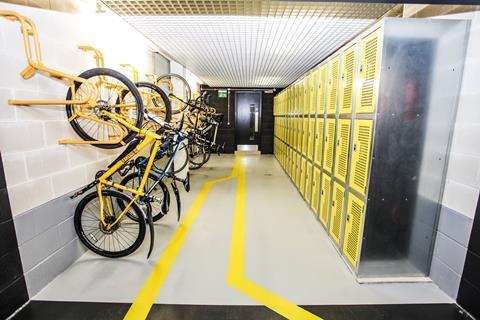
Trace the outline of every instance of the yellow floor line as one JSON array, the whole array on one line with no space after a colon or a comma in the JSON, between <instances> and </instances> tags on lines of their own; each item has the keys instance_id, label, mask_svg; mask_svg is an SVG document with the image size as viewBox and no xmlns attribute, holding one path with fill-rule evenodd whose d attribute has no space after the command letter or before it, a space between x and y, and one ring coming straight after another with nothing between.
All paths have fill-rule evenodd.
<instances>
[{"instance_id":1,"label":"yellow floor line","mask_svg":"<svg viewBox=\"0 0 480 320\"><path fill-rule=\"evenodd\" d=\"M146 319L152 306L162 287L172 266L178 255L189 232L199 213L201 207L211 189L215 184L229 180L237 177L238 173L238 168L239 158L236 156L232 172L230 176L209 181L205 183L197 197L185 216L153 270L124 318L126 320L133 320Z\"/></svg>"},{"instance_id":2,"label":"yellow floor line","mask_svg":"<svg viewBox=\"0 0 480 320\"><path fill-rule=\"evenodd\" d=\"M284 298L266 289L246 278L244 274L245 256L245 212L246 190L246 173L245 162L241 158L238 173L238 189L236 199L235 215L233 225L229 267L227 278L227 282L233 287L248 296L288 319L303 320L321 320L321 318L300 307Z\"/></svg>"}]
</instances>

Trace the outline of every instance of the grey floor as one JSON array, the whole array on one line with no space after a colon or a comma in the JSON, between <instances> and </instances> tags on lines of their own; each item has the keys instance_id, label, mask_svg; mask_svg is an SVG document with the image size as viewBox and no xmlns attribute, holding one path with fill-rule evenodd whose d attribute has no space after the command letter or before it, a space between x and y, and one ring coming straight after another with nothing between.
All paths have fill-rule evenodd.
<instances>
[{"instance_id":1,"label":"grey floor","mask_svg":"<svg viewBox=\"0 0 480 320\"><path fill-rule=\"evenodd\" d=\"M336 251L323 229L273 156L247 156L246 235L246 276L260 285L298 304L328 305L335 304L390 304L413 303L452 303L451 299L433 283L401 284L358 284ZM238 292L226 283L237 180L235 179L214 186L207 198L157 299L156 303L231 305L258 304L254 301ZM176 215L174 211L156 225L156 240L155 251L150 260L146 260L147 242L134 254L126 258L114 260L100 257L88 252L33 298L41 300L111 302L132 302L161 254L177 226ZM188 210L203 184L208 180L230 175L234 159L234 155L224 155L220 157L214 156L205 168L192 172L192 192L182 194L184 213Z\"/></svg>"}]
</instances>

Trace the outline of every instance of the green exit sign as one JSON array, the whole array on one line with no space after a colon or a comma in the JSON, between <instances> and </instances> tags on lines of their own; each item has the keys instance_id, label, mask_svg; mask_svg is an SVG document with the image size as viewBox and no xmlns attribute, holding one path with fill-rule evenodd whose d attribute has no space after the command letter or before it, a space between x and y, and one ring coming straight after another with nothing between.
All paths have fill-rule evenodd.
<instances>
[{"instance_id":1,"label":"green exit sign","mask_svg":"<svg viewBox=\"0 0 480 320\"><path fill-rule=\"evenodd\" d=\"M227 98L227 90L218 90L218 97L221 98Z\"/></svg>"}]
</instances>

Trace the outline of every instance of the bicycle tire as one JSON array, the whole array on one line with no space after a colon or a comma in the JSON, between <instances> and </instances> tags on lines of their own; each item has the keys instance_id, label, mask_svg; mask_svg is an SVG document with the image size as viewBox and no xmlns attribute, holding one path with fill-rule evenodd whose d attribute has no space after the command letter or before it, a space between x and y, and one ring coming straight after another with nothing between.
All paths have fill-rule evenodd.
<instances>
[{"instance_id":1,"label":"bicycle tire","mask_svg":"<svg viewBox=\"0 0 480 320\"><path fill-rule=\"evenodd\" d=\"M108 76L116 79L122 83L132 94L135 99L136 107L136 119L132 124L140 129L143 121L144 109L140 93L134 83L121 73L111 69L105 68L94 68L81 73L78 77L85 79L89 79L98 76ZM124 138L119 143L106 143L104 144L92 143L93 146L104 149L113 149L121 147L130 142L137 134L136 132L129 130L128 131ZM73 129L83 140L95 142L96 141L102 141L93 137L85 131L85 129L79 121L79 117L69 121L69 122ZM75 112L75 105L67 104L66 109L67 118L71 119ZM72 93L71 88L69 88L66 96L66 100L72 100ZM75 82L75 90L77 91L82 84L78 82Z\"/></svg>"},{"instance_id":2,"label":"bicycle tire","mask_svg":"<svg viewBox=\"0 0 480 320\"><path fill-rule=\"evenodd\" d=\"M145 237L146 229L145 219L140 219L143 215L137 204L133 203L128 214L134 214L139 218L137 221L131 220L136 224L138 224L138 235L136 235L134 241L126 248L122 250L116 251L107 250L93 244L90 240L92 238L98 242L100 241L91 232L87 235L84 227L82 224L82 216L90 214L90 219L94 221L96 213L90 212L86 212L87 205L92 201L98 198L98 192L94 191L86 195L77 205L74 216L74 226L77 234L81 242L89 249L95 253L102 256L112 258L118 258L126 256L136 251L143 241ZM128 196L120 192L113 190L103 190L102 195L106 197L112 197L117 198L116 204L120 200L123 201L129 202L132 200ZM98 217L98 224L95 220L93 226L97 226L100 232L104 234L103 240L105 238L107 233L101 229L99 215ZM120 221L117 228L111 233L112 235L117 232L125 221ZM132 232L126 232L131 236L132 236ZM122 220L128 218L127 214ZM121 239L125 241L125 237Z\"/></svg>"},{"instance_id":3,"label":"bicycle tire","mask_svg":"<svg viewBox=\"0 0 480 320\"><path fill-rule=\"evenodd\" d=\"M172 115L172 111L171 102L167 95L161 88L154 84L147 82L139 82L135 85L139 88L147 88L152 90L159 94L166 108L165 117L163 120L166 122L171 122ZM146 112L148 112L148 109L145 109Z\"/></svg>"},{"instance_id":4,"label":"bicycle tire","mask_svg":"<svg viewBox=\"0 0 480 320\"><path fill-rule=\"evenodd\" d=\"M152 218L154 222L155 222L163 218L169 211L162 212L162 208L159 208L158 212L154 212L158 210L153 210L151 203L144 203L140 202L140 203L136 205L144 205L148 207L152 210ZM163 198L167 203L162 207L169 208L170 197L166 195L169 192L167 187L163 181L159 181L156 187L160 189L163 194L164 198ZM137 173L133 172L124 177L121 181L121 185L126 186L132 180L137 179L141 180L143 176L143 172L140 178ZM150 173L147 179L153 180L152 183L157 181L158 177L152 173ZM146 192L148 188L148 180L145 187ZM135 185L129 188L136 189ZM132 216L131 219L135 219Z\"/></svg>"}]
</instances>

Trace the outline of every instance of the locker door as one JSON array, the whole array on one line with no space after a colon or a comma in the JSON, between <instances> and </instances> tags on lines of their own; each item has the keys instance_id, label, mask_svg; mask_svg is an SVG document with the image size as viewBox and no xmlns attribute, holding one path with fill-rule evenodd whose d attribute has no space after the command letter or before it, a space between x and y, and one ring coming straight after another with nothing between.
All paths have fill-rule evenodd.
<instances>
[{"instance_id":1,"label":"locker door","mask_svg":"<svg viewBox=\"0 0 480 320\"><path fill-rule=\"evenodd\" d=\"M318 89L318 69L315 69L312 74L310 86L310 114L314 115L316 112L317 93Z\"/></svg>"},{"instance_id":2,"label":"locker door","mask_svg":"<svg viewBox=\"0 0 480 320\"><path fill-rule=\"evenodd\" d=\"M320 198L320 220L322 224L326 227L327 227L328 216L330 205L331 178L326 173L322 173L322 182Z\"/></svg>"},{"instance_id":3,"label":"locker door","mask_svg":"<svg viewBox=\"0 0 480 320\"><path fill-rule=\"evenodd\" d=\"M360 247L361 235L361 229L362 225L364 208L365 204L362 200L351 193L349 193L348 203L347 208L347 213L344 237L343 252L352 265L352 266L356 268L358 263L359 251Z\"/></svg>"},{"instance_id":4,"label":"locker door","mask_svg":"<svg viewBox=\"0 0 480 320\"><path fill-rule=\"evenodd\" d=\"M316 143L315 150L315 163L317 163L320 167L322 162L323 156L324 136L324 119L316 119L316 126L315 143Z\"/></svg>"},{"instance_id":5,"label":"locker door","mask_svg":"<svg viewBox=\"0 0 480 320\"><path fill-rule=\"evenodd\" d=\"M328 95L327 110L327 114L335 114L337 106L338 98L338 91L339 69L339 55L330 60L328 64Z\"/></svg>"},{"instance_id":6,"label":"locker door","mask_svg":"<svg viewBox=\"0 0 480 320\"><path fill-rule=\"evenodd\" d=\"M295 183L298 190L300 191L300 181L302 178L302 160L301 155L297 153L297 168L296 179Z\"/></svg>"},{"instance_id":7,"label":"locker door","mask_svg":"<svg viewBox=\"0 0 480 320\"><path fill-rule=\"evenodd\" d=\"M340 243L340 237L342 225L345 193L345 189L338 183L334 181L334 186L333 190L331 210L329 232L330 234L337 244L338 246Z\"/></svg>"},{"instance_id":8,"label":"locker door","mask_svg":"<svg viewBox=\"0 0 480 320\"><path fill-rule=\"evenodd\" d=\"M327 90L327 65L325 64L319 67L319 73L318 89L317 96L317 114L322 115L325 113L325 109L327 93L326 88Z\"/></svg>"},{"instance_id":9,"label":"locker door","mask_svg":"<svg viewBox=\"0 0 480 320\"><path fill-rule=\"evenodd\" d=\"M310 204L311 199L312 181L312 164L309 162L307 162L305 177L306 175L305 194L305 196L304 194L307 203Z\"/></svg>"},{"instance_id":10,"label":"locker door","mask_svg":"<svg viewBox=\"0 0 480 320\"><path fill-rule=\"evenodd\" d=\"M318 208L320 196L321 188L320 190L321 182L321 172L319 168L315 167L314 166L314 170L312 180L312 191L311 202L311 206L315 213L318 215Z\"/></svg>"},{"instance_id":11,"label":"locker door","mask_svg":"<svg viewBox=\"0 0 480 320\"><path fill-rule=\"evenodd\" d=\"M314 118L310 118L309 120L308 139L308 159L312 160L313 162L313 156L315 141L315 120Z\"/></svg>"},{"instance_id":12,"label":"locker door","mask_svg":"<svg viewBox=\"0 0 480 320\"><path fill-rule=\"evenodd\" d=\"M293 125L292 140L292 146L295 150L297 147L296 148L297 143L297 138L298 122L296 117L293 117L292 120Z\"/></svg>"},{"instance_id":13,"label":"locker door","mask_svg":"<svg viewBox=\"0 0 480 320\"><path fill-rule=\"evenodd\" d=\"M337 129L337 143L335 155L335 177L341 181L345 183L346 181L348 165L349 145L350 133L350 129L351 119L339 119Z\"/></svg>"},{"instance_id":14,"label":"locker door","mask_svg":"<svg viewBox=\"0 0 480 320\"><path fill-rule=\"evenodd\" d=\"M299 189L301 194L304 195L305 189L306 168L306 160L303 156L301 159L300 175L299 184Z\"/></svg>"},{"instance_id":15,"label":"locker door","mask_svg":"<svg viewBox=\"0 0 480 320\"><path fill-rule=\"evenodd\" d=\"M326 122L325 138L324 149L325 149L323 161L323 167L327 172L332 173L334 156L335 138L335 119L327 119Z\"/></svg>"},{"instance_id":16,"label":"locker door","mask_svg":"<svg viewBox=\"0 0 480 320\"><path fill-rule=\"evenodd\" d=\"M354 125L354 133L352 159L350 173L349 185L354 189L365 196L367 184L369 171L370 154L373 125L373 120L360 120L356 119Z\"/></svg>"},{"instance_id":17,"label":"locker door","mask_svg":"<svg viewBox=\"0 0 480 320\"><path fill-rule=\"evenodd\" d=\"M305 80L302 80L299 85L299 108L300 106L299 114L301 114L301 115L305 114Z\"/></svg>"},{"instance_id":18,"label":"locker door","mask_svg":"<svg viewBox=\"0 0 480 320\"><path fill-rule=\"evenodd\" d=\"M310 105L310 99L311 91L310 93L311 81L311 74L308 74L305 80L305 93L304 98L305 96L304 107L304 114L309 114L311 106Z\"/></svg>"},{"instance_id":19,"label":"locker door","mask_svg":"<svg viewBox=\"0 0 480 320\"><path fill-rule=\"evenodd\" d=\"M303 124L302 147L302 154L307 155L308 142L308 138L309 128L308 129L309 120L306 116L304 119L303 117Z\"/></svg>"},{"instance_id":20,"label":"locker door","mask_svg":"<svg viewBox=\"0 0 480 320\"><path fill-rule=\"evenodd\" d=\"M343 52L342 57L342 68L340 85L340 89L339 114L349 114L352 112L353 96L354 75L355 71L356 54L356 46L355 44L350 47Z\"/></svg>"},{"instance_id":21,"label":"locker door","mask_svg":"<svg viewBox=\"0 0 480 320\"><path fill-rule=\"evenodd\" d=\"M373 113L375 109L375 102L377 94L376 84L377 84L379 72L380 40L381 29L378 29L362 39L360 49L359 87L358 94L356 101L356 113Z\"/></svg>"},{"instance_id":22,"label":"locker door","mask_svg":"<svg viewBox=\"0 0 480 320\"><path fill-rule=\"evenodd\" d=\"M297 165L297 159L296 155L297 155L295 151L293 149L292 151L292 160L291 177L293 182L296 183L296 179Z\"/></svg>"}]
</instances>

